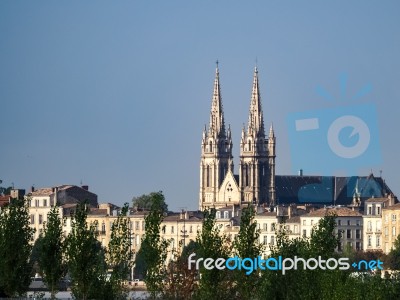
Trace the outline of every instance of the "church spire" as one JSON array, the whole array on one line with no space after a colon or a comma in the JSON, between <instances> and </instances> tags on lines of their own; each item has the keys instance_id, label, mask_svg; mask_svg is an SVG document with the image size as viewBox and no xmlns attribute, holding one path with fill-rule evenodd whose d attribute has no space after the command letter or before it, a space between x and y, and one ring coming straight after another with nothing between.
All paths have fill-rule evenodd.
<instances>
[{"instance_id":1,"label":"church spire","mask_svg":"<svg viewBox=\"0 0 400 300\"><path fill-rule=\"evenodd\" d=\"M217 60L216 73L214 83L214 88L213 93L211 110L210 117L210 121L209 128L211 135L215 135L220 137L224 137L226 132L225 127L223 109L221 93L220 88L219 75L219 71L218 62Z\"/></svg>"},{"instance_id":2,"label":"church spire","mask_svg":"<svg viewBox=\"0 0 400 300\"><path fill-rule=\"evenodd\" d=\"M258 70L255 66L253 81L252 93L250 107L248 127L248 134L254 136L265 136L264 127L263 112L262 114L261 100L259 88L258 75Z\"/></svg>"}]
</instances>

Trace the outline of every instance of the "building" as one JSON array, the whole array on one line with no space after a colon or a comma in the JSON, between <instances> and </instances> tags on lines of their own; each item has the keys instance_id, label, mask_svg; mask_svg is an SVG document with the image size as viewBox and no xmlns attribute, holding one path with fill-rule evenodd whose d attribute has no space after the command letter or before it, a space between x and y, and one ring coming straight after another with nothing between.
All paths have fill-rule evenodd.
<instances>
[{"instance_id":1,"label":"building","mask_svg":"<svg viewBox=\"0 0 400 300\"><path fill-rule=\"evenodd\" d=\"M348 248L355 250L362 250L363 242L362 244L363 230L363 218L361 213L354 209L343 207L331 207L327 208L323 208L312 211L307 214L300 216L300 232L302 237L311 237L312 232L316 227L322 218L327 215L335 215L336 225L337 223L336 232L342 236L337 249L340 252Z\"/></svg>"},{"instance_id":2,"label":"building","mask_svg":"<svg viewBox=\"0 0 400 300\"><path fill-rule=\"evenodd\" d=\"M363 236L364 250L369 251L376 250L381 251L383 250L382 239L382 212L384 208L393 205L395 198L390 195L389 197L385 198L371 198L365 201L363 220L363 229L364 227Z\"/></svg>"},{"instance_id":3,"label":"building","mask_svg":"<svg viewBox=\"0 0 400 300\"><path fill-rule=\"evenodd\" d=\"M383 233L382 237L383 249L384 253L388 254L394 246L395 239L399 237L400 231L400 203L398 203L387 207L383 207L382 212L382 219Z\"/></svg>"},{"instance_id":4,"label":"building","mask_svg":"<svg viewBox=\"0 0 400 300\"><path fill-rule=\"evenodd\" d=\"M210 116L210 120L208 130L205 125L202 137L201 149L199 206L200 210L211 207L215 208L246 203L275 205L275 137L272 124L267 138L264 127L264 119L262 110L257 67L254 72L249 115L247 128L242 129L240 148L239 175L235 175L232 151L233 146L230 125L226 130L220 87L219 70L217 64Z\"/></svg>"},{"instance_id":5,"label":"building","mask_svg":"<svg viewBox=\"0 0 400 300\"><path fill-rule=\"evenodd\" d=\"M89 191L88 190L88 186L82 186L82 187L71 185L62 185L49 188L42 188L35 190L33 187L31 191L26 197L29 206L30 222L30 227L35 229L34 240L36 240L42 232L44 224L47 220L47 216L53 206L58 206L62 208L65 205L73 207L78 203L86 201L91 207L97 207L97 195ZM60 209L60 217L64 217L63 209Z\"/></svg>"}]
</instances>

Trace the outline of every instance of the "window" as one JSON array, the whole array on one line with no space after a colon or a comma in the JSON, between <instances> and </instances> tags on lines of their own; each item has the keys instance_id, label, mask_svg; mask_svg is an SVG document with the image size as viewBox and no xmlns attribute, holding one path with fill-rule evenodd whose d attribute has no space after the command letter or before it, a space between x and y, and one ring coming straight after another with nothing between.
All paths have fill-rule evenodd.
<instances>
[{"instance_id":1,"label":"window","mask_svg":"<svg viewBox=\"0 0 400 300\"><path fill-rule=\"evenodd\" d=\"M47 199L44 199L43 202L43 206L46 207L47 205Z\"/></svg>"},{"instance_id":2,"label":"window","mask_svg":"<svg viewBox=\"0 0 400 300\"><path fill-rule=\"evenodd\" d=\"M381 207L379 206L375 207L377 208L377 214L380 215L381 213Z\"/></svg>"},{"instance_id":3,"label":"window","mask_svg":"<svg viewBox=\"0 0 400 300\"><path fill-rule=\"evenodd\" d=\"M343 225L342 224L341 220L339 220L337 221L338 225L339 226Z\"/></svg>"},{"instance_id":4,"label":"window","mask_svg":"<svg viewBox=\"0 0 400 300\"><path fill-rule=\"evenodd\" d=\"M39 207L39 201L37 198L35 201L35 206L38 207Z\"/></svg>"},{"instance_id":5,"label":"window","mask_svg":"<svg viewBox=\"0 0 400 300\"><path fill-rule=\"evenodd\" d=\"M32 215L30 215L30 223L33 224L35 223L35 217L32 213Z\"/></svg>"},{"instance_id":6,"label":"window","mask_svg":"<svg viewBox=\"0 0 400 300\"><path fill-rule=\"evenodd\" d=\"M265 245L269 242L267 240L268 236L264 236L263 239L263 244Z\"/></svg>"},{"instance_id":7,"label":"window","mask_svg":"<svg viewBox=\"0 0 400 300\"><path fill-rule=\"evenodd\" d=\"M367 243L368 247L370 247L372 246L372 239L371 235L368 235L367 239L368 241L368 245Z\"/></svg>"},{"instance_id":8,"label":"window","mask_svg":"<svg viewBox=\"0 0 400 300\"><path fill-rule=\"evenodd\" d=\"M392 222L395 222L396 220L396 214L392 214Z\"/></svg>"},{"instance_id":9,"label":"window","mask_svg":"<svg viewBox=\"0 0 400 300\"><path fill-rule=\"evenodd\" d=\"M361 243L360 242L356 242L356 250L361 250Z\"/></svg>"},{"instance_id":10,"label":"window","mask_svg":"<svg viewBox=\"0 0 400 300\"><path fill-rule=\"evenodd\" d=\"M366 214L371 215L372 215L372 205L368 205L368 213Z\"/></svg>"},{"instance_id":11,"label":"window","mask_svg":"<svg viewBox=\"0 0 400 300\"><path fill-rule=\"evenodd\" d=\"M39 215L39 224L42 224L43 222L43 217L40 213Z\"/></svg>"},{"instance_id":12,"label":"window","mask_svg":"<svg viewBox=\"0 0 400 300\"><path fill-rule=\"evenodd\" d=\"M394 225L392 228L392 236L396 236L396 228Z\"/></svg>"},{"instance_id":13,"label":"window","mask_svg":"<svg viewBox=\"0 0 400 300\"><path fill-rule=\"evenodd\" d=\"M379 247L380 247L380 236L376 236L376 246Z\"/></svg>"},{"instance_id":14,"label":"window","mask_svg":"<svg viewBox=\"0 0 400 300\"><path fill-rule=\"evenodd\" d=\"M306 224L306 220L303 220L303 226L307 225Z\"/></svg>"},{"instance_id":15,"label":"window","mask_svg":"<svg viewBox=\"0 0 400 300\"><path fill-rule=\"evenodd\" d=\"M218 211L216 213L216 218L219 219L221 218L221 213L222 212Z\"/></svg>"},{"instance_id":16,"label":"window","mask_svg":"<svg viewBox=\"0 0 400 300\"><path fill-rule=\"evenodd\" d=\"M228 211L224 211L224 217L225 219L229 219L229 212Z\"/></svg>"},{"instance_id":17,"label":"window","mask_svg":"<svg viewBox=\"0 0 400 300\"><path fill-rule=\"evenodd\" d=\"M274 236L271 236L271 241L270 243L273 247L274 243Z\"/></svg>"},{"instance_id":18,"label":"window","mask_svg":"<svg viewBox=\"0 0 400 300\"><path fill-rule=\"evenodd\" d=\"M275 231L275 223L272 223L271 226L271 231Z\"/></svg>"},{"instance_id":19,"label":"window","mask_svg":"<svg viewBox=\"0 0 400 300\"><path fill-rule=\"evenodd\" d=\"M189 233L192 233L193 231L193 226L191 225L190 224Z\"/></svg>"},{"instance_id":20,"label":"window","mask_svg":"<svg viewBox=\"0 0 400 300\"><path fill-rule=\"evenodd\" d=\"M174 232L174 226L171 226L171 234L175 233Z\"/></svg>"},{"instance_id":21,"label":"window","mask_svg":"<svg viewBox=\"0 0 400 300\"><path fill-rule=\"evenodd\" d=\"M381 230L381 221L379 220L380 221L376 221L376 229L379 233Z\"/></svg>"},{"instance_id":22,"label":"window","mask_svg":"<svg viewBox=\"0 0 400 300\"><path fill-rule=\"evenodd\" d=\"M373 222L369 221L367 223L367 231L372 231L372 223Z\"/></svg>"},{"instance_id":23,"label":"window","mask_svg":"<svg viewBox=\"0 0 400 300\"><path fill-rule=\"evenodd\" d=\"M356 220L356 226L360 226L360 220Z\"/></svg>"},{"instance_id":24,"label":"window","mask_svg":"<svg viewBox=\"0 0 400 300\"><path fill-rule=\"evenodd\" d=\"M103 221L102 226L101 232L102 230L102 232L100 233L105 234L106 230L106 227L104 222Z\"/></svg>"},{"instance_id":25,"label":"window","mask_svg":"<svg viewBox=\"0 0 400 300\"><path fill-rule=\"evenodd\" d=\"M350 226L351 226L351 220L347 220L347 225Z\"/></svg>"},{"instance_id":26,"label":"window","mask_svg":"<svg viewBox=\"0 0 400 300\"><path fill-rule=\"evenodd\" d=\"M303 229L303 237L306 237L307 236L307 232L306 229Z\"/></svg>"},{"instance_id":27,"label":"window","mask_svg":"<svg viewBox=\"0 0 400 300\"><path fill-rule=\"evenodd\" d=\"M263 229L264 231L268 231L268 224L266 223L263 224Z\"/></svg>"},{"instance_id":28,"label":"window","mask_svg":"<svg viewBox=\"0 0 400 300\"><path fill-rule=\"evenodd\" d=\"M139 221L136 221L135 224L135 230L139 230Z\"/></svg>"},{"instance_id":29,"label":"window","mask_svg":"<svg viewBox=\"0 0 400 300\"><path fill-rule=\"evenodd\" d=\"M361 234L360 231L361 233L360 229L356 229L356 239L360 239L361 238Z\"/></svg>"},{"instance_id":30,"label":"window","mask_svg":"<svg viewBox=\"0 0 400 300\"><path fill-rule=\"evenodd\" d=\"M347 239L349 239L351 238L351 230L349 229L347 229L347 235L346 233Z\"/></svg>"}]
</instances>

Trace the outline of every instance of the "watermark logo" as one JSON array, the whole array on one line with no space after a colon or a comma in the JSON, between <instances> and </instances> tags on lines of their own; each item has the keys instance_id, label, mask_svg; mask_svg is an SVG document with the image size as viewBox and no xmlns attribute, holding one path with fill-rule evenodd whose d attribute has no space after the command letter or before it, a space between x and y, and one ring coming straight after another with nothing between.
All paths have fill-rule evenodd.
<instances>
[{"instance_id":1,"label":"watermark logo","mask_svg":"<svg viewBox=\"0 0 400 300\"><path fill-rule=\"evenodd\" d=\"M317 87L317 93L326 100L333 104L333 107L293 113L289 114L287 118L292 165L293 172L306 168L308 174L331 176L338 173L348 176L357 174L360 169L367 168L381 163L381 154L379 140L379 132L377 119L376 106L372 103L356 103L354 102L370 92L372 87L367 85L360 89L353 97L347 98L347 76L342 74L340 84L340 100L345 100L345 105L337 105L337 101L322 87ZM331 202L333 194L329 194L318 202ZM322 183L322 188L326 191L325 185L330 183ZM306 198L311 195L305 195L305 197L300 197L300 201Z\"/></svg>"},{"instance_id":2,"label":"watermark logo","mask_svg":"<svg viewBox=\"0 0 400 300\"><path fill-rule=\"evenodd\" d=\"M350 265L349 258L344 257L340 258L335 258L323 259L320 255L316 258L310 258L306 259L295 256L293 258L271 257L264 259L260 256L253 258L240 258L236 256L225 259L226 258L219 258L215 259L211 258L201 258L195 259L196 254L192 253L188 258L188 269L191 270L193 266L197 271L202 267L208 270L216 269L221 270L227 269L230 270L244 270L247 276L258 270L262 270L281 271L283 276L287 271L300 269L307 270L313 270L317 269L326 270L333 270L337 269L342 270L349 270L352 265L357 271L382 270L383 268L383 263L379 259L369 261L361 260Z\"/></svg>"}]
</instances>

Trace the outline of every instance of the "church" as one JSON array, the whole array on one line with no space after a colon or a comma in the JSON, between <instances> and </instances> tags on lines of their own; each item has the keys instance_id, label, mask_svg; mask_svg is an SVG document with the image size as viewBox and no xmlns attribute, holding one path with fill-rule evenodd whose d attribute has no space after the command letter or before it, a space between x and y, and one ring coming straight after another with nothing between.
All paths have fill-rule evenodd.
<instances>
[{"instance_id":1,"label":"church","mask_svg":"<svg viewBox=\"0 0 400 300\"><path fill-rule=\"evenodd\" d=\"M250 103L249 116L247 128L242 128L240 147L239 176L235 174L232 152L232 139L230 126L225 127L223 107L220 88L219 70L217 63L211 107L209 127L205 126L202 136L201 149L199 210L211 207L219 208L234 205L241 205L249 203L258 205L263 204L270 206L275 205L275 145L276 141L272 124L267 137L265 132L264 121L261 102L257 67L255 68Z\"/></svg>"},{"instance_id":2,"label":"church","mask_svg":"<svg viewBox=\"0 0 400 300\"><path fill-rule=\"evenodd\" d=\"M374 176L372 172L367 176L345 176L303 175L302 169L298 175L275 175L276 140L272 124L266 136L261 100L257 66L254 72L247 128L243 127L241 132L239 166L238 174L235 174L232 150L233 145L230 126L225 126L224 115L220 87L219 69L217 63L211 106L209 126L205 126L202 135L201 148L200 173L199 210L210 208L217 208L240 206L251 204L264 207L287 206L294 204L307 205L312 205L316 207L333 206L363 207L366 200L373 197L385 197L393 194L383 178Z\"/></svg>"}]
</instances>

